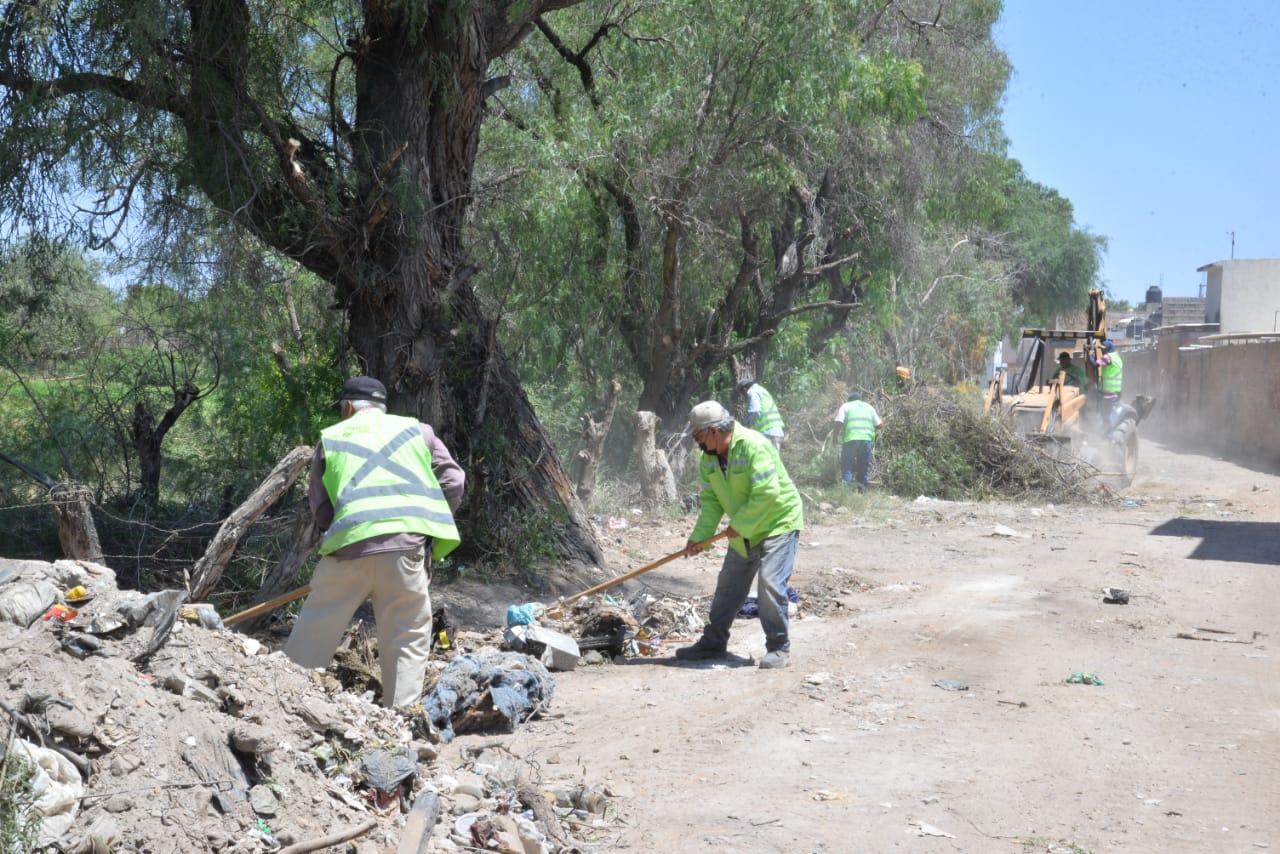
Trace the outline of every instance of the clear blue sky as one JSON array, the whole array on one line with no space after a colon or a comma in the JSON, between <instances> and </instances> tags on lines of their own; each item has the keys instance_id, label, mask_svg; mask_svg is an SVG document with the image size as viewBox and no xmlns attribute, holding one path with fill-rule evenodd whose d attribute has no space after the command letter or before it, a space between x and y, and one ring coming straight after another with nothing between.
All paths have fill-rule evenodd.
<instances>
[{"instance_id":1,"label":"clear blue sky","mask_svg":"<svg viewBox=\"0 0 1280 854\"><path fill-rule=\"evenodd\" d=\"M1161 285L1165 296L1196 296L1203 277L1196 268L1232 257L1232 231L1235 258L1280 258L1280 0L1109 0L1008 0L994 33L1015 68L1003 111L1010 156L1021 162L1028 178L1055 189L1074 204L1076 224L1110 241L1102 266L1103 282L1112 296L1142 303L1149 285Z\"/></svg>"}]
</instances>

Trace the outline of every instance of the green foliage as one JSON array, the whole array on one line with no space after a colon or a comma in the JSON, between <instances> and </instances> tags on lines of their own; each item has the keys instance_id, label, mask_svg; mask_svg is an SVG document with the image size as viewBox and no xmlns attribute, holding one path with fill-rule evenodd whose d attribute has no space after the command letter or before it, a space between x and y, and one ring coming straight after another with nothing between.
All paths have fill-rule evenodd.
<instances>
[{"instance_id":1,"label":"green foliage","mask_svg":"<svg viewBox=\"0 0 1280 854\"><path fill-rule=\"evenodd\" d=\"M35 769L12 749L12 739L0 745L0 850L15 853L34 851L40 823L40 814L34 807L36 796L31 787Z\"/></svg>"}]
</instances>

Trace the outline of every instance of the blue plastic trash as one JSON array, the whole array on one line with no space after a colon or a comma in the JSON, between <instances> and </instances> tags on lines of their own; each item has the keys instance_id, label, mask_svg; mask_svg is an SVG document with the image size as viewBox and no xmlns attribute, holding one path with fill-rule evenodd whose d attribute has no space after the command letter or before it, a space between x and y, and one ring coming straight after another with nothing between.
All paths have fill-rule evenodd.
<instances>
[{"instance_id":1,"label":"blue plastic trash","mask_svg":"<svg viewBox=\"0 0 1280 854\"><path fill-rule=\"evenodd\" d=\"M512 605L508 607L506 614L506 625L509 627L517 625L530 625L535 622L534 607L534 603L527 603L522 605Z\"/></svg>"}]
</instances>

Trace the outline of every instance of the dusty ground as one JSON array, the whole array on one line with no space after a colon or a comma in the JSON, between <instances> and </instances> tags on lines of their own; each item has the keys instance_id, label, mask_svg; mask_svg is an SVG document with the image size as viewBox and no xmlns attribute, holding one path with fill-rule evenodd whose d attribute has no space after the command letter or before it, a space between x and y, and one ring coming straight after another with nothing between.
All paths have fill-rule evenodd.
<instances>
[{"instance_id":1,"label":"dusty ground","mask_svg":"<svg viewBox=\"0 0 1280 854\"><path fill-rule=\"evenodd\" d=\"M803 534L793 585L826 614L793 621L793 667L764 672L751 665L764 651L758 623L740 621L730 644L737 657L730 665L676 665L672 658L637 659L560 674L553 714L509 737L513 750L579 766L586 777L609 780L620 796L627 825L612 833L611 850L666 852L1026 851L1245 852L1280 848L1280 694L1276 640L1280 580L1280 478L1144 443L1138 479L1118 498L1100 507L1020 507L870 500L868 510L826 515ZM623 566L637 566L681 546L688 525L653 521L631 526L613 541ZM643 577L657 592L688 596L711 591L719 559L709 556L670 564ZM1130 591L1129 605L1104 604L1105 586ZM1076 671L1100 676L1103 685L1068 684ZM936 681L957 680L968 690L946 691ZM1000 524L1018 536L995 535Z\"/></svg>"},{"instance_id":2,"label":"dusty ground","mask_svg":"<svg viewBox=\"0 0 1280 854\"><path fill-rule=\"evenodd\" d=\"M810 509L793 582L803 601L793 626L793 667L777 672L751 666L764 650L758 623L739 621L727 665L676 665L669 636L662 655L588 665L555 676L555 695L547 714L508 733L466 735L437 746L412 721L378 708L331 677L314 678L271 652L283 635L264 633L259 650L237 633L183 624L145 667L129 663L150 629L108 643L109 657L67 655L48 625L0 627L0 690L11 705L39 690L75 700L76 709L47 708L55 732L94 768L63 845L84 852L91 828L117 852L270 851L373 821L354 849L364 854L395 851L406 823L402 812L374 807L359 774L360 756L405 745L421 760L412 790L440 792L442 816L431 850L476 850L457 828L468 814L500 817L513 840L516 792L529 786L560 805L533 818L566 842L548 850L676 852L1020 851L1245 852L1280 848L1280 692L1274 647L1280 587L1280 478L1145 443L1135 485L1103 504L1053 508L901 501L874 494L826 512ZM436 595L471 632L459 640L472 650L495 637L508 604L552 599L549 592L441 582ZM693 521L639 516L619 507L627 526L606 533L614 571L637 567L681 547ZM681 602L710 594L720 558L710 555L671 563L614 592ZM1129 604L1104 604L1105 586L1128 590ZM572 593L599 579L571 578L557 592ZM1066 682L1076 672L1100 676L1101 686ZM271 755L256 761L246 742Z\"/></svg>"}]
</instances>

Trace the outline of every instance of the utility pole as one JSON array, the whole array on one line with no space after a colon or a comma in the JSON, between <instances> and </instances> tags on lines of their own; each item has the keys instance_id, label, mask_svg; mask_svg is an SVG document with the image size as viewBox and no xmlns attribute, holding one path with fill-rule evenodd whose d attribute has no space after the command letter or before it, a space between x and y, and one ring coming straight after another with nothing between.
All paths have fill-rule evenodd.
<instances>
[{"instance_id":1,"label":"utility pole","mask_svg":"<svg viewBox=\"0 0 1280 854\"><path fill-rule=\"evenodd\" d=\"M1230 236L1231 242L1231 247L1230 258L1234 261L1235 231L1229 231L1226 233Z\"/></svg>"}]
</instances>

